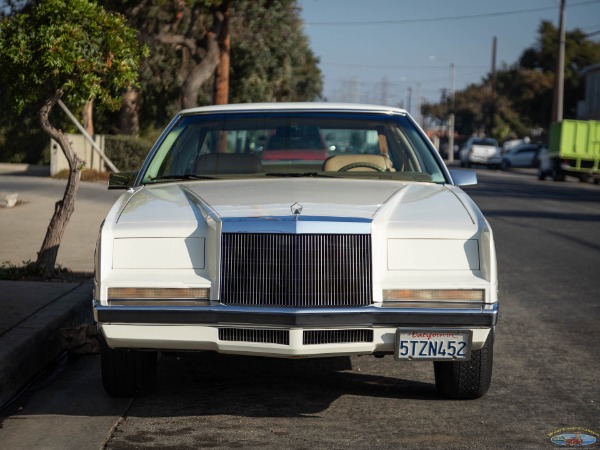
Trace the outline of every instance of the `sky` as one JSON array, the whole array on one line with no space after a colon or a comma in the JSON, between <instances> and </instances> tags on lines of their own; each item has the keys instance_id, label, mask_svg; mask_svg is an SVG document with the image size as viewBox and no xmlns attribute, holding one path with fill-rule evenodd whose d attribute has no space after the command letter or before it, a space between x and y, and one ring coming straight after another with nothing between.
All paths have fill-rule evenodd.
<instances>
[{"instance_id":1,"label":"sky","mask_svg":"<svg viewBox=\"0 0 600 450\"><path fill-rule=\"evenodd\" d=\"M478 83L491 71L493 39L497 40L496 68L514 64L525 49L535 45L541 20L549 20L558 28L560 0L299 0L305 32L309 39L311 48L319 59L324 81L323 95L327 101L344 101L402 106L414 115L418 107L418 100L436 102L440 100L443 89L450 89L452 76L451 64L454 64L455 89L460 90L472 83ZM566 0L566 27L568 31L578 28L587 33L600 32L600 0ZM600 43L600 33L589 38Z\"/></svg>"}]
</instances>

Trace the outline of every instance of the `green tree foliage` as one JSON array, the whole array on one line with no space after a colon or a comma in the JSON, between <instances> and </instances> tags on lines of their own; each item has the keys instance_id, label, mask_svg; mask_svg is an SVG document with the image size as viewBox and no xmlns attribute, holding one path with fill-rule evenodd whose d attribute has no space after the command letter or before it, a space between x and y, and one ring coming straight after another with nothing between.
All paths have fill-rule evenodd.
<instances>
[{"instance_id":1,"label":"green tree foliage","mask_svg":"<svg viewBox=\"0 0 600 450\"><path fill-rule=\"evenodd\" d=\"M231 3L231 43L230 102L235 103L267 101L309 101L321 96L322 78L317 59L310 49L308 40L302 30L300 15L296 0L237 0ZM139 29L144 40L151 49L151 56L142 63L140 74L140 121L144 129L149 126L162 127L181 106L182 86L193 65L201 62L200 55L194 60L190 48L195 45L199 55L208 53L208 33L214 29L215 12L221 5L221 0L200 1L152 0L106 0L102 3L110 9L119 11L126 15L133 26ZM213 78L206 81L198 93L196 104L202 105L212 104ZM194 38L186 43L184 37Z\"/></svg>"},{"instance_id":2,"label":"green tree foliage","mask_svg":"<svg viewBox=\"0 0 600 450\"><path fill-rule=\"evenodd\" d=\"M511 136L528 136L534 128L547 129L551 121L556 63L558 48L558 31L550 22L542 21L538 29L538 38L534 45L524 50L518 61L511 66L498 70L496 77L495 115L493 135L501 141ZM577 102L584 97L584 79L581 73L583 68L600 62L600 44L587 38L581 30L577 29L566 33L564 106L565 118L575 118ZM484 131L492 110L491 84L489 74L481 83L472 85L456 93L455 99L456 130L459 134L467 136L471 134ZM444 121L450 112L450 100L444 97L440 103L424 104L423 113Z\"/></svg>"},{"instance_id":3,"label":"green tree foliage","mask_svg":"<svg viewBox=\"0 0 600 450\"><path fill-rule=\"evenodd\" d=\"M138 45L135 31L128 27L123 17L107 13L95 3L85 0L42 0L32 6L28 6L21 12L3 19L0 23L0 63L4 94L11 99L17 112L23 111L24 107L31 104L39 106L59 91L63 92L70 104L81 104L91 98L98 98L100 102L114 109L119 107L121 88L137 81L137 70L143 51Z\"/></svg>"},{"instance_id":4,"label":"green tree foliage","mask_svg":"<svg viewBox=\"0 0 600 450\"><path fill-rule=\"evenodd\" d=\"M46 273L53 270L64 230L74 209L75 198L84 162L74 153L64 133L50 122L50 114L57 102L64 98L73 106L95 98L110 108L117 108L120 104L120 92L136 81L140 60L148 50L138 45L136 32L128 27L123 16L108 13L91 0L40 0L0 20L0 78L4 100L10 102L17 113L22 112L30 105L37 109L41 127L46 134L58 142L69 164L70 172L63 199L58 201L36 262Z\"/></svg>"},{"instance_id":5,"label":"green tree foliage","mask_svg":"<svg viewBox=\"0 0 600 450\"><path fill-rule=\"evenodd\" d=\"M272 101L310 101L320 97L322 89L322 77L318 65L319 61L310 49L308 39L304 34L297 4L295 0L283 0L275 2L271 0L237 1L232 6L232 39L231 54L232 62L231 85L231 99L233 103Z\"/></svg>"},{"instance_id":6,"label":"green tree foliage","mask_svg":"<svg viewBox=\"0 0 600 450\"><path fill-rule=\"evenodd\" d=\"M537 43L524 51L516 64L512 67L498 73L498 82L497 89L499 94L510 99L514 110L522 117L525 124L531 127L547 127L551 120L555 72L558 49L558 31L550 22L544 21L539 26ZM565 62L564 107L565 118L574 118L576 114L577 102L584 97L584 79L580 73L583 68L600 62L600 44L588 39L581 30L577 29L566 33Z\"/></svg>"},{"instance_id":7,"label":"green tree foliage","mask_svg":"<svg viewBox=\"0 0 600 450\"><path fill-rule=\"evenodd\" d=\"M322 89L322 76L318 66L319 62L311 50L307 37L303 32L297 0L237 0L231 3L231 43L230 102L235 103L270 101L310 101L320 97ZM139 31L139 38L151 48L150 56L141 61L139 69L138 106L140 127L145 135L163 127L181 107L182 84L193 63L189 49L182 45L169 43L165 36L182 36L193 35L201 54L206 51L206 32L213 28L214 9L221 5L222 0L99 0L105 8L126 15L129 25ZM119 114L104 109L94 111L95 131L102 134L120 134L124 128L119 125ZM197 105L213 104L213 79L208 79L198 93ZM19 156L19 161L40 162L42 152L37 146L35 150ZM0 160L16 159L9 148L5 153L0 138ZM75 103L69 98L68 105L74 109ZM61 114L57 114L54 120L61 120Z\"/></svg>"}]
</instances>

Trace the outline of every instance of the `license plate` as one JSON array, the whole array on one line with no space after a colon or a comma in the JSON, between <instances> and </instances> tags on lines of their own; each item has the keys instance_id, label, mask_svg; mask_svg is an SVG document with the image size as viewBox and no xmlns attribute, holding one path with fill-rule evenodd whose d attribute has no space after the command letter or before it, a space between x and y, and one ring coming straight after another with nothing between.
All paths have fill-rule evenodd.
<instances>
[{"instance_id":1,"label":"license plate","mask_svg":"<svg viewBox=\"0 0 600 450\"><path fill-rule=\"evenodd\" d=\"M395 358L398 360L462 360L470 358L472 337L472 330L453 330L419 329L396 329Z\"/></svg>"}]
</instances>

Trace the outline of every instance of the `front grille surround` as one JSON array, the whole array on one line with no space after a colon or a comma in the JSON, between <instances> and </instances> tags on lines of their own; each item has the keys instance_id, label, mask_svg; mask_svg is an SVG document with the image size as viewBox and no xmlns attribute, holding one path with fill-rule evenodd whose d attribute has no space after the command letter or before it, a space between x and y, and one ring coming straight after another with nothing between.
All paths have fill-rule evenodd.
<instances>
[{"instance_id":1,"label":"front grille surround","mask_svg":"<svg viewBox=\"0 0 600 450\"><path fill-rule=\"evenodd\" d=\"M372 304L372 259L371 238L370 234L290 234L268 233L223 233L221 241L221 273L220 296L221 303L235 306L313 308L366 306Z\"/></svg>"}]
</instances>

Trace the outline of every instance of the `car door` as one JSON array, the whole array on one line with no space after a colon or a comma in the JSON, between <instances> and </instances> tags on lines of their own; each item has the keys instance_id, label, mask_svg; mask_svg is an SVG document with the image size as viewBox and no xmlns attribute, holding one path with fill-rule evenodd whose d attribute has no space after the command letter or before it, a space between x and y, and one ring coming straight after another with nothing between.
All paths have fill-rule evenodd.
<instances>
[{"instance_id":1,"label":"car door","mask_svg":"<svg viewBox=\"0 0 600 450\"><path fill-rule=\"evenodd\" d=\"M531 145L527 145L520 148L516 150L515 158L514 159L513 166L518 167L531 167L536 151L536 147Z\"/></svg>"}]
</instances>

